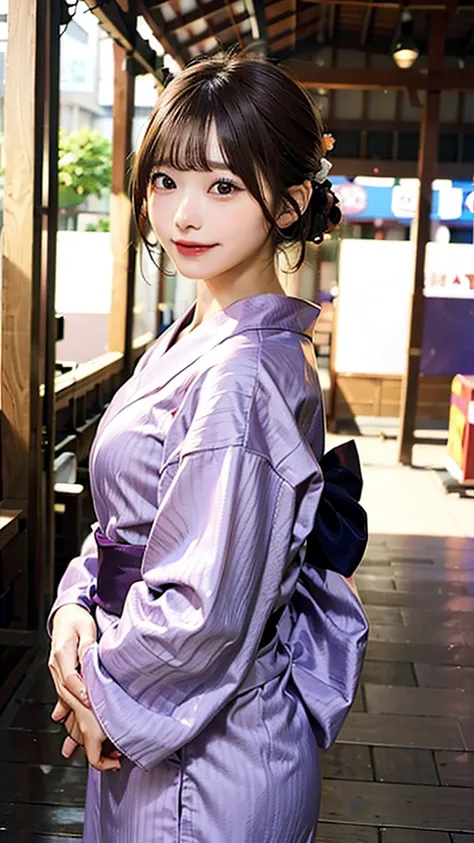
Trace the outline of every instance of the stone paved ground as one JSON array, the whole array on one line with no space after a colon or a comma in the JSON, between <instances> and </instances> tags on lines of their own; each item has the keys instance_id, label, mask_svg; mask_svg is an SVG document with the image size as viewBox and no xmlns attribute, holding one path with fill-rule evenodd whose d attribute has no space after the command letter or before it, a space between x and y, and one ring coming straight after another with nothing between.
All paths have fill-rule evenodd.
<instances>
[{"instance_id":1,"label":"stone paved ground","mask_svg":"<svg viewBox=\"0 0 474 843\"><path fill-rule=\"evenodd\" d=\"M413 458L414 468L398 467L396 441L365 437L357 440L364 466L364 502L368 511L371 534L369 549L356 578L371 625L368 652L358 698L335 746L324 757L324 789L318 843L467 843L474 838L474 620L474 499L445 494L438 470L444 467L444 445L416 446ZM329 436L328 447L348 438Z\"/></svg>"}]
</instances>

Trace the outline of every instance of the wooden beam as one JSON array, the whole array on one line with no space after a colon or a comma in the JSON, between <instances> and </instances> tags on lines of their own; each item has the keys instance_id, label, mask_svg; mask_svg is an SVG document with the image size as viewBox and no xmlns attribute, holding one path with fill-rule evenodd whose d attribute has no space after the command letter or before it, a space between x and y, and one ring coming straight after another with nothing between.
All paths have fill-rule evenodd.
<instances>
[{"instance_id":1,"label":"wooden beam","mask_svg":"<svg viewBox=\"0 0 474 843\"><path fill-rule=\"evenodd\" d=\"M244 13L240 16L241 20L237 21L235 14L234 14L230 0L224 0L225 5L227 10L228 16L230 20L236 37L237 42L241 48L245 45L240 31L240 23L244 20L248 19L248 14Z\"/></svg>"},{"instance_id":2,"label":"wooden beam","mask_svg":"<svg viewBox=\"0 0 474 843\"><path fill-rule=\"evenodd\" d=\"M197 8L191 12L185 14L181 14L171 20L164 28L164 34L169 35L174 34L180 30L186 28L194 23L211 17L223 11L221 0L211 0L211 2L207 2L199 8ZM148 6L150 12L154 6Z\"/></svg>"},{"instance_id":3,"label":"wooden beam","mask_svg":"<svg viewBox=\"0 0 474 843\"><path fill-rule=\"evenodd\" d=\"M109 0L108 4L101 5L95 0L84 0L89 8L98 19L102 27L116 43L120 44L130 58L134 58L143 68L145 72L150 73L161 80L162 57L157 54L148 43L136 31L133 24L133 18L123 11L116 0Z\"/></svg>"},{"instance_id":4,"label":"wooden beam","mask_svg":"<svg viewBox=\"0 0 474 843\"><path fill-rule=\"evenodd\" d=\"M373 33L366 46L361 45L360 38L360 31L337 31L337 22L335 28L338 49L349 49L359 53L374 52L373 46L369 46L373 39ZM445 55L458 59L463 56L467 38L452 37L445 40ZM309 61L311 55L317 55L317 51L314 38L310 37L305 42L299 32L298 37L298 50L296 54L289 54L287 58L297 59L299 49L304 53L304 61ZM376 51L380 54L385 53L389 54L393 41L393 37L389 35L378 35L376 41ZM333 8L338 14L338 6L330 5L329 10L328 40L331 44L334 40L331 36L331 12ZM417 41L421 54L426 54L428 49L428 42L420 36Z\"/></svg>"},{"instance_id":5,"label":"wooden beam","mask_svg":"<svg viewBox=\"0 0 474 843\"><path fill-rule=\"evenodd\" d=\"M112 183L110 205L111 229L111 238L113 257L112 296L108 335L108 351L123 353L125 357L125 377L129 368L132 343L132 329L135 263L135 253L131 204L129 196L129 179L130 159L132 148L132 123L134 107L134 79L124 68L125 50L116 42L114 48L114 87L113 120Z\"/></svg>"},{"instance_id":6,"label":"wooden beam","mask_svg":"<svg viewBox=\"0 0 474 843\"><path fill-rule=\"evenodd\" d=\"M269 44L271 44L276 54L279 50L286 49L288 40L293 44L296 29L294 26L283 32L270 38L269 39ZM300 39L303 39L319 31L319 20L316 19L307 25L300 27L298 33ZM285 41L285 45L281 47L278 46L281 41ZM294 50L292 47L290 54L292 57L294 54ZM272 26L270 22L268 26Z\"/></svg>"},{"instance_id":7,"label":"wooden beam","mask_svg":"<svg viewBox=\"0 0 474 843\"><path fill-rule=\"evenodd\" d=\"M367 7L365 12L364 19L361 32L361 44L365 47L370 32L374 11L374 6L372 1L371 4Z\"/></svg>"},{"instance_id":8,"label":"wooden beam","mask_svg":"<svg viewBox=\"0 0 474 843\"><path fill-rule=\"evenodd\" d=\"M465 56L469 55L471 51L474 46L474 26L472 26L468 35L465 42L463 53Z\"/></svg>"},{"instance_id":9,"label":"wooden beam","mask_svg":"<svg viewBox=\"0 0 474 843\"><path fill-rule=\"evenodd\" d=\"M295 60L287 60L285 65L307 89L316 89L320 87L337 89L378 90L388 89L437 90L474 90L474 70L468 69L445 68L428 71L415 69L402 70L394 68L377 68L376 74L373 68L336 68L320 67L312 63Z\"/></svg>"},{"instance_id":10,"label":"wooden beam","mask_svg":"<svg viewBox=\"0 0 474 843\"><path fill-rule=\"evenodd\" d=\"M265 9L274 4L265 4L264 0L253 0L253 4L258 31L258 37L260 40L267 41L268 36L266 12Z\"/></svg>"},{"instance_id":11,"label":"wooden beam","mask_svg":"<svg viewBox=\"0 0 474 843\"><path fill-rule=\"evenodd\" d=\"M176 60L182 68L186 62L181 52L182 48L175 35L166 33L166 23L158 8L154 7L153 13L147 6L144 0L137 0L137 13L141 14L151 29L154 35L160 42L164 50Z\"/></svg>"},{"instance_id":12,"label":"wooden beam","mask_svg":"<svg viewBox=\"0 0 474 843\"><path fill-rule=\"evenodd\" d=\"M181 46L187 49L205 42L211 38L215 38L221 44L220 36L231 31L235 32L236 25L244 22L249 19L247 13L242 13L235 18L233 23L227 23L217 29L213 26L212 31L202 32L185 42L182 42Z\"/></svg>"},{"instance_id":13,"label":"wooden beam","mask_svg":"<svg viewBox=\"0 0 474 843\"><path fill-rule=\"evenodd\" d=\"M212 22L212 18L204 19L207 27L207 33L201 33L198 37L202 40L196 43L200 43L204 40L208 40L210 38L214 38L219 44L216 34L216 30ZM203 8L200 0L195 0L197 6L202 15ZM187 50L194 39L193 38L189 41L185 42L185 46ZM189 31L191 35L192 35L192 31Z\"/></svg>"},{"instance_id":14,"label":"wooden beam","mask_svg":"<svg viewBox=\"0 0 474 843\"><path fill-rule=\"evenodd\" d=\"M268 27L267 31L275 25L280 23L284 21L289 21L293 18L294 14L291 9L286 9L284 12L276 16L270 21L268 23ZM290 26L288 31L292 33L296 32L296 28L294 26Z\"/></svg>"},{"instance_id":15,"label":"wooden beam","mask_svg":"<svg viewBox=\"0 0 474 843\"><path fill-rule=\"evenodd\" d=\"M375 0L323 0L326 5L351 6L370 6L384 8L395 8L399 9L404 5L408 6L411 10L454 11L461 13L465 11L472 11L474 8L474 4L464 4L456 7L451 0L405 0ZM302 0L302 2L319 5L322 0Z\"/></svg>"},{"instance_id":16,"label":"wooden beam","mask_svg":"<svg viewBox=\"0 0 474 843\"><path fill-rule=\"evenodd\" d=\"M329 8L329 25L328 30L329 40L333 42L336 33L338 20L339 16L339 7L335 4L331 4Z\"/></svg>"},{"instance_id":17,"label":"wooden beam","mask_svg":"<svg viewBox=\"0 0 474 843\"><path fill-rule=\"evenodd\" d=\"M399 453L399 461L405 465L411 465L416 418L423 336L424 314L424 281L426 246L430 238L432 191L432 184L436 175L440 112L440 91L428 89L426 96L426 103L423 110L419 147L418 174L420 189L417 216L415 220L414 259L414 273L406 370L403 378L400 420ZM442 12L432 16L428 59L429 72L438 71L444 60L444 41L446 29L446 15Z\"/></svg>"},{"instance_id":18,"label":"wooden beam","mask_svg":"<svg viewBox=\"0 0 474 843\"><path fill-rule=\"evenodd\" d=\"M41 508L42 498L42 430L40 383L42 377L44 325L41 291L42 271L45 264L43 249L47 235L47 219L43 211L43 188L47 183L47 173L42 170L45 162L44 145L46 66L45 34L47 7L41 0L18 0L9 8L5 98L5 155L6 161L2 242L3 258L1 356L0 386L1 390L1 463L2 507L20 508L26 513L28 533L16 549L15 565L18 572L23 572L16 584L15 610L22 625L37 626L42 594L43 553ZM36 600L32 606L31 597L36 589Z\"/></svg>"}]
</instances>

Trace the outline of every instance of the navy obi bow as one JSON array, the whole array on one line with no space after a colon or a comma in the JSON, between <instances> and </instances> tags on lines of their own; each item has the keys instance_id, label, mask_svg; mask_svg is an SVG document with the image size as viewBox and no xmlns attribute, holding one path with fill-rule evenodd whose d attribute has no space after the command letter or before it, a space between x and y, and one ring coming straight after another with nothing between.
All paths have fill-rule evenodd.
<instances>
[{"instance_id":1,"label":"navy obi bow","mask_svg":"<svg viewBox=\"0 0 474 843\"><path fill-rule=\"evenodd\" d=\"M367 515L360 503L363 483L357 448L353 439L327 452L319 461L324 477L324 487L316 516L314 528L308 537L306 546L305 563L316 568L333 570L349 578L363 559L368 539Z\"/></svg>"}]
</instances>

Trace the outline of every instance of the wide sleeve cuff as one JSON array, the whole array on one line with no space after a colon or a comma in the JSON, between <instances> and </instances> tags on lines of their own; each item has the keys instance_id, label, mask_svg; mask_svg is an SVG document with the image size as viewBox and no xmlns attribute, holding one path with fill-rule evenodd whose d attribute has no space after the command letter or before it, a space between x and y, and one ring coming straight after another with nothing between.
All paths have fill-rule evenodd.
<instances>
[{"instance_id":1,"label":"wide sleeve cuff","mask_svg":"<svg viewBox=\"0 0 474 843\"><path fill-rule=\"evenodd\" d=\"M68 604L78 605L92 613L95 607L94 598L96 592L98 561L94 548L93 533L83 543L83 554L73 559L69 564L59 584L56 600L50 610L47 622L47 633L52 636L52 622L55 612L61 607Z\"/></svg>"},{"instance_id":2,"label":"wide sleeve cuff","mask_svg":"<svg viewBox=\"0 0 474 843\"><path fill-rule=\"evenodd\" d=\"M82 667L82 673L87 689L92 708L103 730L113 745L127 758L145 771L149 771L159 763L170 756L186 742L188 730L186 723L168 715L164 715L147 708L127 694L112 678L100 662L99 657L98 645L94 644L84 652Z\"/></svg>"}]
</instances>

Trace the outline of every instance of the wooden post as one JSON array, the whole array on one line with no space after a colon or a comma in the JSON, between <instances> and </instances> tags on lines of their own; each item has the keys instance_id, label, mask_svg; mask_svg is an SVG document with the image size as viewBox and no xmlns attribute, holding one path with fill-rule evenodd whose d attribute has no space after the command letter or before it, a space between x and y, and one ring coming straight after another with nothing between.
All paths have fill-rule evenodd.
<instances>
[{"instance_id":1,"label":"wooden post","mask_svg":"<svg viewBox=\"0 0 474 843\"><path fill-rule=\"evenodd\" d=\"M15 562L18 576L15 598L16 611L21 625L36 627L41 601L43 545L41 524L42 472L40 381L42 365L41 340L41 283L43 232L42 199L45 61L44 40L37 35L44 31L47 14L44 3L39 0L17 0L9 7L5 103L5 192L4 197L3 256L1 387L2 425L1 433L2 503L5 507L17 507L23 511L27 524L27 539L18 546ZM20 607L16 598L21 593Z\"/></svg>"},{"instance_id":2,"label":"wooden post","mask_svg":"<svg viewBox=\"0 0 474 843\"><path fill-rule=\"evenodd\" d=\"M132 124L134 108L134 76L127 70L126 51L118 44L114 42L114 91L113 116L112 190L110 210L113 259L112 295L108 335L108 350L123 353L125 360L125 375L129 374L131 366L132 331L135 264L135 247L133 241L132 210L129 195L129 174L131 167L132 137ZM121 6L125 12L132 12L132 0L122 0Z\"/></svg>"},{"instance_id":3,"label":"wooden post","mask_svg":"<svg viewBox=\"0 0 474 843\"><path fill-rule=\"evenodd\" d=\"M424 312L424 274L426 247L430 237L430 221L432 197L432 184L436 176L439 129L440 91L428 89L422 115L419 147L418 168L418 177L420 186L418 210L415 225L414 281L412 294L410 323L406 370L402 383L399 447L399 461L406 466L411 464L415 430L423 334ZM444 60L444 44L446 21L445 12L432 13L428 61L430 71L439 70Z\"/></svg>"},{"instance_id":4,"label":"wooden post","mask_svg":"<svg viewBox=\"0 0 474 843\"><path fill-rule=\"evenodd\" d=\"M56 421L55 381L56 365L56 323L55 300L58 215L58 153L60 97L60 5L54 0L48 0L44 42L46 46L46 63L47 71L45 80L43 149L48 177L43 179L42 215L45 232L45 258L42 262L42 323L44 327L44 349L42 419L44 453L43 458L44 481L43 488L44 569L42 591L49 607L54 597L55 549L55 455Z\"/></svg>"}]
</instances>

